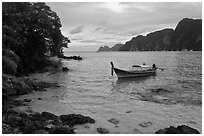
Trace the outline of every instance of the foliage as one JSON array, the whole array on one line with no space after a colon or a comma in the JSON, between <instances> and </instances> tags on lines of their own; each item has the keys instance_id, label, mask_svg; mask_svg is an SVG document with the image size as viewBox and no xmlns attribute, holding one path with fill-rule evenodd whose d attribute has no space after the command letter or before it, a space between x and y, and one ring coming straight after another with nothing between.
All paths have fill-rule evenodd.
<instances>
[{"instance_id":1,"label":"foliage","mask_svg":"<svg viewBox=\"0 0 204 136\"><path fill-rule=\"evenodd\" d=\"M3 2L2 5L2 45L3 51L9 52L15 56L14 58L18 59L20 61L12 60L10 55L9 57L7 53L3 53L3 65L7 64L8 65L17 66L19 70L25 69L29 72L31 72L42 67L46 64L45 62L49 56L58 56L63 54L62 47L67 47L68 43L70 42L68 38L62 35L60 28L62 27L60 20L56 13L51 10L49 6L42 2L38 3L28 2Z\"/></svg>"}]
</instances>

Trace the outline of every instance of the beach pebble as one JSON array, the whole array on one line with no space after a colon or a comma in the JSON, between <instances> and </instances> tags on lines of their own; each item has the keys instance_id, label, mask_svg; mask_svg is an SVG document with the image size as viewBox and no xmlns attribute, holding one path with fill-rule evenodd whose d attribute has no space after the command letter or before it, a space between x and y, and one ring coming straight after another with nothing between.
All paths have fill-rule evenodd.
<instances>
[{"instance_id":1,"label":"beach pebble","mask_svg":"<svg viewBox=\"0 0 204 136\"><path fill-rule=\"evenodd\" d=\"M72 130L74 129L71 129L71 128L67 126L68 127L64 126L55 126L51 128L50 131L51 134L74 134L76 133Z\"/></svg>"},{"instance_id":2,"label":"beach pebble","mask_svg":"<svg viewBox=\"0 0 204 136\"><path fill-rule=\"evenodd\" d=\"M89 126L85 125L84 128L91 128Z\"/></svg>"},{"instance_id":3,"label":"beach pebble","mask_svg":"<svg viewBox=\"0 0 204 136\"><path fill-rule=\"evenodd\" d=\"M139 123L138 125L141 127L148 127L152 125L152 123L148 121L148 122Z\"/></svg>"},{"instance_id":4,"label":"beach pebble","mask_svg":"<svg viewBox=\"0 0 204 136\"><path fill-rule=\"evenodd\" d=\"M101 134L108 134L109 132L110 131L104 128L97 128L97 131Z\"/></svg>"},{"instance_id":5,"label":"beach pebble","mask_svg":"<svg viewBox=\"0 0 204 136\"><path fill-rule=\"evenodd\" d=\"M189 121L189 123L193 124L197 124L196 123L195 121Z\"/></svg>"},{"instance_id":6,"label":"beach pebble","mask_svg":"<svg viewBox=\"0 0 204 136\"><path fill-rule=\"evenodd\" d=\"M131 113L133 111L126 111L126 113Z\"/></svg>"},{"instance_id":7,"label":"beach pebble","mask_svg":"<svg viewBox=\"0 0 204 136\"><path fill-rule=\"evenodd\" d=\"M138 129L136 128L132 129L134 130L134 133L141 134L143 133Z\"/></svg>"},{"instance_id":8,"label":"beach pebble","mask_svg":"<svg viewBox=\"0 0 204 136\"><path fill-rule=\"evenodd\" d=\"M69 71L69 68L65 67L62 67L62 71Z\"/></svg>"},{"instance_id":9,"label":"beach pebble","mask_svg":"<svg viewBox=\"0 0 204 136\"><path fill-rule=\"evenodd\" d=\"M113 124L119 124L119 120L118 120L114 118L111 119L107 121Z\"/></svg>"}]
</instances>

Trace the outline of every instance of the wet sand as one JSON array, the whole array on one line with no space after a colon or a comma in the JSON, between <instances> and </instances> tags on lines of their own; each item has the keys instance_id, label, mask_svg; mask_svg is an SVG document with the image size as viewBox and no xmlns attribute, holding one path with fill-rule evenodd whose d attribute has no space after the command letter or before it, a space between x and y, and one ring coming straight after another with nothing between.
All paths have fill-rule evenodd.
<instances>
[{"instance_id":1,"label":"wet sand","mask_svg":"<svg viewBox=\"0 0 204 136\"><path fill-rule=\"evenodd\" d=\"M198 130L202 134L202 106L185 106L180 104L174 105L167 105L150 102L146 101L142 101L138 100L126 102L119 102L115 103L108 101L104 103L103 101L88 105L77 102L73 102L79 98L70 97L69 100L64 101L63 99L65 94L65 87L63 87L53 89L51 88L44 92L36 92L21 96L17 99L31 99L32 101L27 103L29 106L22 106L14 108L17 111L23 111L27 112L31 111L40 112L46 111L58 115L75 113L76 114L80 114L91 117L97 121L93 124L89 124L79 125L74 126L76 133L83 134L98 134L97 128L104 128L108 130L110 134L152 134L159 130L170 126L187 125Z\"/></svg>"}]
</instances>

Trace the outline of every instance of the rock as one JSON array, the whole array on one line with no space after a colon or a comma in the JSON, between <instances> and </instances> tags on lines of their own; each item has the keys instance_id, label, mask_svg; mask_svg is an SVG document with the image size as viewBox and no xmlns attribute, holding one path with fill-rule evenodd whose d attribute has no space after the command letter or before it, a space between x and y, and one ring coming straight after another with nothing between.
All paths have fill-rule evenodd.
<instances>
[{"instance_id":1,"label":"rock","mask_svg":"<svg viewBox=\"0 0 204 136\"><path fill-rule=\"evenodd\" d=\"M151 89L152 92L159 94L167 93L171 93L171 91L161 88L157 88L159 89Z\"/></svg>"},{"instance_id":2,"label":"rock","mask_svg":"<svg viewBox=\"0 0 204 136\"><path fill-rule=\"evenodd\" d=\"M70 60L68 59L81 60L82 60L82 57L80 56L70 56L70 57L62 55L62 56L59 57L61 58Z\"/></svg>"},{"instance_id":3,"label":"rock","mask_svg":"<svg viewBox=\"0 0 204 136\"><path fill-rule=\"evenodd\" d=\"M33 100L29 99L23 99L24 102L31 102Z\"/></svg>"},{"instance_id":4,"label":"rock","mask_svg":"<svg viewBox=\"0 0 204 136\"><path fill-rule=\"evenodd\" d=\"M65 67L62 67L62 71L69 71L69 68Z\"/></svg>"},{"instance_id":5,"label":"rock","mask_svg":"<svg viewBox=\"0 0 204 136\"><path fill-rule=\"evenodd\" d=\"M54 120L50 122L51 124L56 125L61 125L62 123L62 122L59 118L58 120Z\"/></svg>"},{"instance_id":6,"label":"rock","mask_svg":"<svg viewBox=\"0 0 204 136\"><path fill-rule=\"evenodd\" d=\"M42 100L42 98L38 98L38 100Z\"/></svg>"},{"instance_id":7,"label":"rock","mask_svg":"<svg viewBox=\"0 0 204 136\"><path fill-rule=\"evenodd\" d=\"M41 115L47 119L56 120L59 118L58 116L48 112L42 112Z\"/></svg>"},{"instance_id":8,"label":"rock","mask_svg":"<svg viewBox=\"0 0 204 136\"><path fill-rule=\"evenodd\" d=\"M60 87L59 84L60 83L56 83L42 82L37 82L36 84L37 90L35 91L47 91L44 89L48 88L52 88L50 87L55 88Z\"/></svg>"},{"instance_id":9,"label":"rock","mask_svg":"<svg viewBox=\"0 0 204 136\"><path fill-rule=\"evenodd\" d=\"M7 94L3 93L2 94L2 100L5 101L3 100L8 100L9 98Z\"/></svg>"},{"instance_id":10,"label":"rock","mask_svg":"<svg viewBox=\"0 0 204 136\"><path fill-rule=\"evenodd\" d=\"M21 126L20 126L23 131L24 134L29 134L37 130L35 127L35 123L29 119L27 117L26 119L22 119L22 121L20 122L22 122Z\"/></svg>"},{"instance_id":11,"label":"rock","mask_svg":"<svg viewBox=\"0 0 204 136\"><path fill-rule=\"evenodd\" d=\"M126 111L126 113L131 113L133 111Z\"/></svg>"},{"instance_id":12,"label":"rock","mask_svg":"<svg viewBox=\"0 0 204 136\"><path fill-rule=\"evenodd\" d=\"M134 133L141 134L143 133L138 129L136 128L132 129L134 130Z\"/></svg>"},{"instance_id":13,"label":"rock","mask_svg":"<svg viewBox=\"0 0 204 136\"><path fill-rule=\"evenodd\" d=\"M104 128L97 128L97 131L102 134L108 134L109 132L110 131Z\"/></svg>"},{"instance_id":14,"label":"rock","mask_svg":"<svg viewBox=\"0 0 204 136\"><path fill-rule=\"evenodd\" d=\"M198 130L195 129L185 125L180 125L182 126L179 126L176 128L172 126L168 127L170 128L161 129L155 132L155 134L200 134Z\"/></svg>"},{"instance_id":15,"label":"rock","mask_svg":"<svg viewBox=\"0 0 204 136\"><path fill-rule=\"evenodd\" d=\"M50 134L48 132L42 129L42 130L35 131L33 134Z\"/></svg>"},{"instance_id":16,"label":"rock","mask_svg":"<svg viewBox=\"0 0 204 136\"><path fill-rule=\"evenodd\" d=\"M52 127L50 130L50 133L53 134L75 134L75 132L73 131L74 130L67 126L54 126L56 127Z\"/></svg>"},{"instance_id":17,"label":"rock","mask_svg":"<svg viewBox=\"0 0 204 136\"><path fill-rule=\"evenodd\" d=\"M114 118L111 119L107 121L110 122L112 122L110 123L117 125L115 124L119 124L119 120L118 120Z\"/></svg>"},{"instance_id":18,"label":"rock","mask_svg":"<svg viewBox=\"0 0 204 136\"><path fill-rule=\"evenodd\" d=\"M10 127L11 126L4 123L2 123L2 134L22 134L22 132L18 129L20 128L16 128Z\"/></svg>"},{"instance_id":19,"label":"rock","mask_svg":"<svg viewBox=\"0 0 204 136\"><path fill-rule=\"evenodd\" d=\"M18 94L17 93L17 90L16 90L12 88L5 88L7 89L2 88L2 92L7 95L9 96L14 95Z\"/></svg>"},{"instance_id":20,"label":"rock","mask_svg":"<svg viewBox=\"0 0 204 136\"><path fill-rule=\"evenodd\" d=\"M150 122L144 122L139 124L137 124L141 127L148 127L152 125L152 123Z\"/></svg>"},{"instance_id":21,"label":"rock","mask_svg":"<svg viewBox=\"0 0 204 136\"><path fill-rule=\"evenodd\" d=\"M47 120L44 116L41 116L43 115L39 113L35 113L30 115L29 114L29 118L33 121L39 121L43 122Z\"/></svg>"},{"instance_id":22,"label":"rock","mask_svg":"<svg viewBox=\"0 0 204 136\"><path fill-rule=\"evenodd\" d=\"M68 115L61 115L60 117L63 122L70 126L79 125L77 124L91 123L95 123L95 120L87 116L84 116L80 114L70 114Z\"/></svg>"}]
</instances>

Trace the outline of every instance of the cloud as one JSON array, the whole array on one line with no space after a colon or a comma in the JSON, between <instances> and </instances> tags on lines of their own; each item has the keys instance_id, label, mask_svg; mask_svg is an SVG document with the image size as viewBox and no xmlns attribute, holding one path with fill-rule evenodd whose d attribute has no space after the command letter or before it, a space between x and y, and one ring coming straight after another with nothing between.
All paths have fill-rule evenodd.
<instances>
[{"instance_id":1,"label":"cloud","mask_svg":"<svg viewBox=\"0 0 204 136\"><path fill-rule=\"evenodd\" d=\"M120 13L124 11L127 7L126 5L119 2L108 2L101 4L101 6L102 8L106 8L117 13Z\"/></svg>"},{"instance_id":2,"label":"cloud","mask_svg":"<svg viewBox=\"0 0 204 136\"><path fill-rule=\"evenodd\" d=\"M93 30L96 31L103 29L102 28L102 27L98 27Z\"/></svg>"},{"instance_id":3,"label":"cloud","mask_svg":"<svg viewBox=\"0 0 204 136\"><path fill-rule=\"evenodd\" d=\"M73 38L70 40L75 41L80 41L84 39L80 38Z\"/></svg>"},{"instance_id":4,"label":"cloud","mask_svg":"<svg viewBox=\"0 0 204 136\"><path fill-rule=\"evenodd\" d=\"M84 26L80 26L70 31L70 34L74 34L81 33L83 28L84 28Z\"/></svg>"},{"instance_id":5,"label":"cloud","mask_svg":"<svg viewBox=\"0 0 204 136\"><path fill-rule=\"evenodd\" d=\"M70 38L72 42L69 46L83 46L109 44L107 43L113 44L114 42L118 43L119 42L124 43L130 39L134 36L141 35L145 35L151 32L167 28L175 28L179 21L185 18L202 18L202 2L122 2L118 3L118 2L113 3L109 2L103 3L105 2L53 2L47 3L51 8L51 9L57 13L61 21L63 27L61 29L63 33Z\"/></svg>"},{"instance_id":6,"label":"cloud","mask_svg":"<svg viewBox=\"0 0 204 136\"><path fill-rule=\"evenodd\" d=\"M104 43L104 42L97 40L93 39L91 40L82 40L79 42L88 43Z\"/></svg>"}]
</instances>

